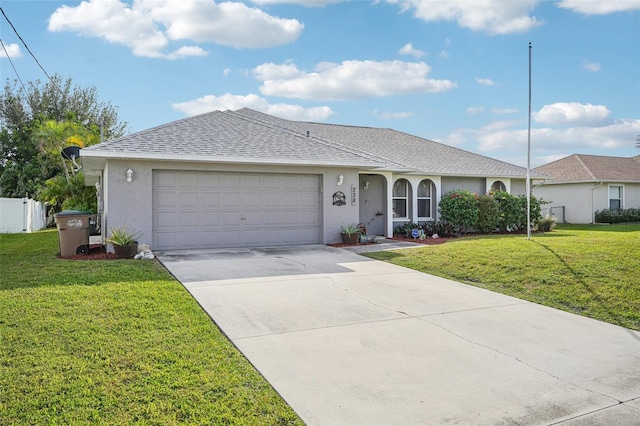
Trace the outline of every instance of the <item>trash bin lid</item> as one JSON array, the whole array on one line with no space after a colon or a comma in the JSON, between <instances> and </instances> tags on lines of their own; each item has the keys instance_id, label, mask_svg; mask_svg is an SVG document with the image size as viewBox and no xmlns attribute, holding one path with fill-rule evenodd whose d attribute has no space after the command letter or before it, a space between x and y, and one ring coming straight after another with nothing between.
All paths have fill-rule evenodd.
<instances>
[{"instance_id":1,"label":"trash bin lid","mask_svg":"<svg viewBox=\"0 0 640 426\"><path fill-rule=\"evenodd\" d=\"M54 214L54 217L75 216L76 215L89 215L94 214L94 213L86 211L72 210L66 210L58 213Z\"/></svg>"}]
</instances>

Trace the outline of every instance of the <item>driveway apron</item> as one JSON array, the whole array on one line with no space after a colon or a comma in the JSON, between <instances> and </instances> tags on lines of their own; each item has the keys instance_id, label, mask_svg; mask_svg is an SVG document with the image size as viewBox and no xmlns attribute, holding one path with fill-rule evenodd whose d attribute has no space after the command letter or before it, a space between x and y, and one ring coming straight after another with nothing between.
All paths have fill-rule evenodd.
<instances>
[{"instance_id":1,"label":"driveway apron","mask_svg":"<svg viewBox=\"0 0 640 426\"><path fill-rule=\"evenodd\" d=\"M229 338L292 407L308 425L437 425L441 424L486 425L582 425L593 424L640 425L640 333L631 330L364 257L350 250L321 246L158 252L158 258L194 297Z\"/></svg>"}]
</instances>

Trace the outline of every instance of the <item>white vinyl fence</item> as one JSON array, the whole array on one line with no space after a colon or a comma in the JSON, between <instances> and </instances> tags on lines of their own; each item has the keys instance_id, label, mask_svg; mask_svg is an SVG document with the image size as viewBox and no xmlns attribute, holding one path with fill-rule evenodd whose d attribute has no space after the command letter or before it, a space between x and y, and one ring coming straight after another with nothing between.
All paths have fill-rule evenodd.
<instances>
[{"instance_id":1,"label":"white vinyl fence","mask_svg":"<svg viewBox=\"0 0 640 426\"><path fill-rule=\"evenodd\" d=\"M31 199L23 198L0 198L0 233L17 233L37 231L46 228L46 209L44 204Z\"/></svg>"}]
</instances>

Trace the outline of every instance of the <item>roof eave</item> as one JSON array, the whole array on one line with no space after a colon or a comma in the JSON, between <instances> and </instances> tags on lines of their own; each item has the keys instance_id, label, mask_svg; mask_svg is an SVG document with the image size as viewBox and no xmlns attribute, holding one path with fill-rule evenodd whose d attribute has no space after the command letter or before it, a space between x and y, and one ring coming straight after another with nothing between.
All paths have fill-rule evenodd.
<instances>
[{"instance_id":1,"label":"roof eave","mask_svg":"<svg viewBox=\"0 0 640 426\"><path fill-rule=\"evenodd\" d=\"M277 165L300 166L346 167L363 168L377 168L384 167L384 164L373 162L348 161L337 164L335 160L318 160L302 161L295 159L284 159L244 157L216 156L164 154L158 153L132 153L122 152L100 151L82 151L81 158L86 158L110 160L160 161L169 162L186 162L209 163L245 164L260 165Z\"/></svg>"}]
</instances>

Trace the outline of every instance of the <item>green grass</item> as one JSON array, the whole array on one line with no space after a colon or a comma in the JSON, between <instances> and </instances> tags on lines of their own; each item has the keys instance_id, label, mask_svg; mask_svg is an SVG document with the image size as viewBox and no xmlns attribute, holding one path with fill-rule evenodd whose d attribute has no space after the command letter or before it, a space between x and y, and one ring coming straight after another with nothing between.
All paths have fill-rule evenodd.
<instances>
[{"instance_id":1,"label":"green grass","mask_svg":"<svg viewBox=\"0 0 640 426\"><path fill-rule=\"evenodd\" d=\"M0 235L0 425L61 424L234 424L279 425L302 424L301 420L218 329L182 286L156 261L119 260L115 261L78 261L57 259L58 246L56 230L50 230L31 234Z\"/></svg>"},{"instance_id":2,"label":"green grass","mask_svg":"<svg viewBox=\"0 0 640 426\"><path fill-rule=\"evenodd\" d=\"M425 247L418 249L371 253L370 257L520 298L534 302L630 328L640 331L640 224L621 224L617 225L561 225L550 233L534 234L530 241L521 235L500 235L474 236L453 240L445 244Z\"/></svg>"}]
</instances>

